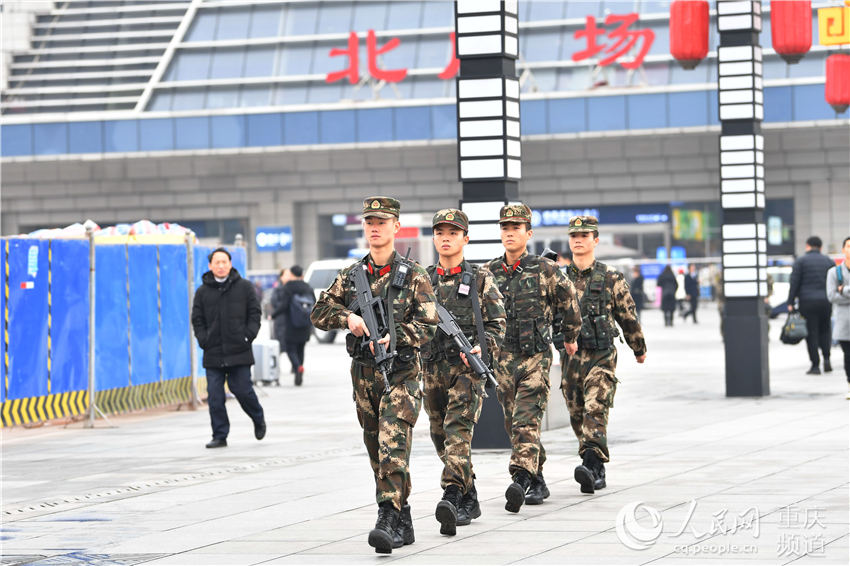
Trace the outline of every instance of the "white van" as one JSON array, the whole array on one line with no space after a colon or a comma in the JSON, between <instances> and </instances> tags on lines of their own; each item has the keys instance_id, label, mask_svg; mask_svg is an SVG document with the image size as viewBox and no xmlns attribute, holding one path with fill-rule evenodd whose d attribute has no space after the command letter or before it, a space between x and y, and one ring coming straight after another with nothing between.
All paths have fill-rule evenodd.
<instances>
[{"instance_id":1,"label":"white van","mask_svg":"<svg viewBox=\"0 0 850 566\"><path fill-rule=\"evenodd\" d=\"M308 267L305 273L304 279L313 289L317 301L322 291L326 290L333 282L340 270L356 262L358 258L348 258L346 259L330 259L314 261ZM338 332L337 330L325 331L320 330L314 327L313 334L320 343L333 343Z\"/></svg>"}]
</instances>

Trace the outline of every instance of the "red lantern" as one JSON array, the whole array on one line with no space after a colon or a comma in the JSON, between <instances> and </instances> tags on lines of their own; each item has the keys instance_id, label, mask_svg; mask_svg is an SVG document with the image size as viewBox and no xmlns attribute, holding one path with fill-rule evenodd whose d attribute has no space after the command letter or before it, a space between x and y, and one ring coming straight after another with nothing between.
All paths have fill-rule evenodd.
<instances>
[{"instance_id":1,"label":"red lantern","mask_svg":"<svg viewBox=\"0 0 850 566\"><path fill-rule=\"evenodd\" d=\"M812 41L812 11L811 2L807 0L784 0L771 3L771 9L770 13L772 44L775 51L789 64L796 64L809 51Z\"/></svg>"},{"instance_id":2,"label":"red lantern","mask_svg":"<svg viewBox=\"0 0 850 566\"><path fill-rule=\"evenodd\" d=\"M693 69L708 54L709 20L709 2L698 0L674 0L670 7L670 23L669 27L670 39L670 51L672 55L684 69Z\"/></svg>"},{"instance_id":3,"label":"red lantern","mask_svg":"<svg viewBox=\"0 0 850 566\"><path fill-rule=\"evenodd\" d=\"M825 97L826 101L834 108L837 113L844 113L850 105L850 55L844 54L832 54L826 60L826 74Z\"/></svg>"}]
</instances>

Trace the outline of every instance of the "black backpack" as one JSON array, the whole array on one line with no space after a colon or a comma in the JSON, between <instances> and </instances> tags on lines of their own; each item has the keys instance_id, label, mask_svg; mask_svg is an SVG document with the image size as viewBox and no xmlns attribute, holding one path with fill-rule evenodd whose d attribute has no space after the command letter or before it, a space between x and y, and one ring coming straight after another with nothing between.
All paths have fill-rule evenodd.
<instances>
[{"instance_id":1,"label":"black backpack","mask_svg":"<svg viewBox=\"0 0 850 566\"><path fill-rule=\"evenodd\" d=\"M311 324L310 315L315 302L315 298L313 294L298 293L292 296L289 307L289 322L292 327L297 328L308 328Z\"/></svg>"}]
</instances>

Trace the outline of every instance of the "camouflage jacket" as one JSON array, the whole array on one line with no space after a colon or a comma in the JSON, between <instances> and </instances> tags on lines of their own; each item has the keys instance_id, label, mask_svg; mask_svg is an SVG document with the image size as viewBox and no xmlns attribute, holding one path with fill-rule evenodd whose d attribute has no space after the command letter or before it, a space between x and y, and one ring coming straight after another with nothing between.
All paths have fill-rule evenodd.
<instances>
[{"instance_id":1,"label":"camouflage jacket","mask_svg":"<svg viewBox=\"0 0 850 566\"><path fill-rule=\"evenodd\" d=\"M463 271L475 272L475 287L469 292L477 292L479 300L488 352L490 359L497 360L505 331L505 320L506 316L501 293L496 285L492 274L486 268L474 266L465 260L460 264L461 272L442 275L436 274L437 265L428 266L427 271L432 282L436 279L436 286L432 285L437 299L455 318L472 345L478 344L478 336L474 317L471 298L459 295L458 288ZM436 347L452 347L444 333L438 331L432 344Z\"/></svg>"},{"instance_id":2,"label":"camouflage jacket","mask_svg":"<svg viewBox=\"0 0 850 566\"><path fill-rule=\"evenodd\" d=\"M503 349L528 355L547 350L552 342L552 326L554 318L560 320L565 342L574 342L580 332L581 322L575 290L572 284L553 261L525 252L514 266L506 265L505 255L494 259L485 265L492 273L495 281L504 297L507 325Z\"/></svg>"},{"instance_id":3,"label":"camouflage jacket","mask_svg":"<svg viewBox=\"0 0 850 566\"><path fill-rule=\"evenodd\" d=\"M397 347L409 346L417 349L433 338L439 321L436 311L435 299L427 272L416 263L408 275L404 288L399 291L393 304ZM311 320L314 326L322 330L347 329L347 318L352 312L348 307L355 301L355 288L350 276L351 272L366 262L373 266L372 272L367 275L374 296L387 296L392 269L388 269L381 275L381 271L371 263L371 255L366 257L341 271L328 289L322 292L311 313ZM393 253L387 266L392 266L397 257L397 251Z\"/></svg>"},{"instance_id":4,"label":"camouflage jacket","mask_svg":"<svg viewBox=\"0 0 850 566\"><path fill-rule=\"evenodd\" d=\"M608 316L613 318L622 329L625 340L636 356L640 356L646 353L646 345L640 324L636 314L635 304L630 292L628 284L623 274L610 266L606 266L605 280L606 296L610 298L605 305ZM567 275L574 285L580 304L597 263L596 259L589 267L579 272L574 263L567 267Z\"/></svg>"}]
</instances>

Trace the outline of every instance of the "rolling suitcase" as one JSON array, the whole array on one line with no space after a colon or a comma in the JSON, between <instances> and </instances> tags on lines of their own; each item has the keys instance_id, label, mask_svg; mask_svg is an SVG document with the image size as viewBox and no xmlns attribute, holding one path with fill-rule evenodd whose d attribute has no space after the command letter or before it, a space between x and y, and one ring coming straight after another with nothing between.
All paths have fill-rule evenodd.
<instances>
[{"instance_id":1,"label":"rolling suitcase","mask_svg":"<svg viewBox=\"0 0 850 566\"><path fill-rule=\"evenodd\" d=\"M253 354L255 362L252 371L252 382L264 385L268 385L272 383L279 386L280 384L279 380L280 376L278 363L279 343L277 340L257 340L252 345Z\"/></svg>"}]
</instances>

